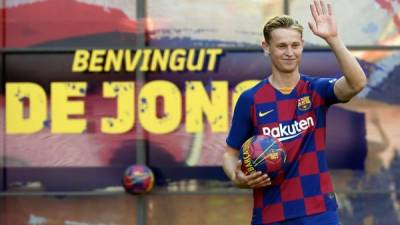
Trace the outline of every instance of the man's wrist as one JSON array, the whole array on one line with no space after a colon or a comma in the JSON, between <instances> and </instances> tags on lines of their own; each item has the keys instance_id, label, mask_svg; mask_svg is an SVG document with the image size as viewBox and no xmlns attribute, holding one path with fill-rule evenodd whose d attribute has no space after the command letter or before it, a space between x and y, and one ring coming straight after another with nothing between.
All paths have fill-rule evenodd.
<instances>
[{"instance_id":1,"label":"man's wrist","mask_svg":"<svg viewBox=\"0 0 400 225\"><path fill-rule=\"evenodd\" d=\"M343 44L340 38L338 37L340 36L333 36L335 37L330 37L325 39L325 40L330 47L333 48L337 47Z\"/></svg>"},{"instance_id":2,"label":"man's wrist","mask_svg":"<svg viewBox=\"0 0 400 225\"><path fill-rule=\"evenodd\" d=\"M247 185L240 182L239 181L237 178L237 173L234 171L232 174L231 180L234 185L239 188L250 188Z\"/></svg>"},{"instance_id":3,"label":"man's wrist","mask_svg":"<svg viewBox=\"0 0 400 225\"><path fill-rule=\"evenodd\" d=\"M236 184L237 182L236 178L237 179L236 173L234 170L231 174L230 178L232 182Z\"/></svg>"}]
</instances>

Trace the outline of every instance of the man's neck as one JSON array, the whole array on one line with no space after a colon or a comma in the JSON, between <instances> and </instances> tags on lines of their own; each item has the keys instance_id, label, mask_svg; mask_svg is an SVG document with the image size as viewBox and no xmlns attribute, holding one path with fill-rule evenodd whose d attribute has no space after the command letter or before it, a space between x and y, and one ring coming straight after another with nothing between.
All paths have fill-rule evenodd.
<instances>
[{"instance_id":1,"label":"man's neck","mask_svg":"<svg viewBox=\"0 0 400 225\"><path fill-rule=\"evenodd\" d=\"M284 88L288 88L293 89L297 84L300 78L300 74L298 71L291 73L274 72L268 77L269 81L272 86L278 89Z\"/></svg>"}]
</instances>

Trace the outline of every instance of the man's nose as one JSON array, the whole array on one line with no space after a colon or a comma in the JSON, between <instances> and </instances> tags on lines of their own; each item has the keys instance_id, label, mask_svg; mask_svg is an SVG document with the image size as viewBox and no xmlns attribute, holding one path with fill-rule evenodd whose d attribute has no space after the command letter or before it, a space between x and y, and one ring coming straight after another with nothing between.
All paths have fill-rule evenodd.
<instances>
[{"instance_id":1,"label":"man's nose","mask_svg":"<svg viewBox=\"0 0 400 225\"><path fill-rule=\"evenodd\" d=\"M293 49L290 47L289 46L286 50L285 54L289 56L292 56L293 54Z\"/></svg>"}]
</instances>

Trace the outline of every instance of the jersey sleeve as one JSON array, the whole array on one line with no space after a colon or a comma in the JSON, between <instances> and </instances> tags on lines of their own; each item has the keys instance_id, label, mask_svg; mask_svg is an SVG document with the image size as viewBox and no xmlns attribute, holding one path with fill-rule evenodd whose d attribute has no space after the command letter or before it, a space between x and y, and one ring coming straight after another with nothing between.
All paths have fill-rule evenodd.
<instances>
[{"instance_id":1,"label":"jersey sleeve","mask_svg":"<svg viewBox=\"0 0 400 225\"><path fill-rule=\"evenodd\" d=\"M252 136L251 110L252 100L251 96L248 92L244 92L239 98L236 104L232 120L231 127L226 140L227 145L235 149L239 150L245 141Z\"/></svg>"},{"instance_id":2,"label":"jersey sleeve","mask_svg":"<svg viewBox=\"0 0 400 225\"><path fill-rule=\"evenodd\" d=\"M343 103L344 102L339 100L334 92L334 86L338 79L334 78L317 78L313 81L315 90L320 94L322 98L324 98L326 105L329 106L333 104L339 103Z\"/></svg>"}]
</instances>

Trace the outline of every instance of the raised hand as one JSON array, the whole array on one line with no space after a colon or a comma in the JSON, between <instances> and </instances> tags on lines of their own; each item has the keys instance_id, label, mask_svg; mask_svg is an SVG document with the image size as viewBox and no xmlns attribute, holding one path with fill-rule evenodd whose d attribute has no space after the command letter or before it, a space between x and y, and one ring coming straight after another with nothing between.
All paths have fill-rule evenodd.
<instances>
[{"instance_id":1,"label":"raised hand","mask_svg":"<svg viewBox=\"0 0 400 225\"><path fill-rule=\"evenodd\" d=\"M334 38L338 35L336 23L334 17L332 13L332 8L330 4L326 5L324 1L322 0L314 0L312 5L310 3L310 8L314 21L312 21L308 22L310 28L313 33L318 36L326 40L327 42L330 38Z\"/></svg>"}]
</instances>

